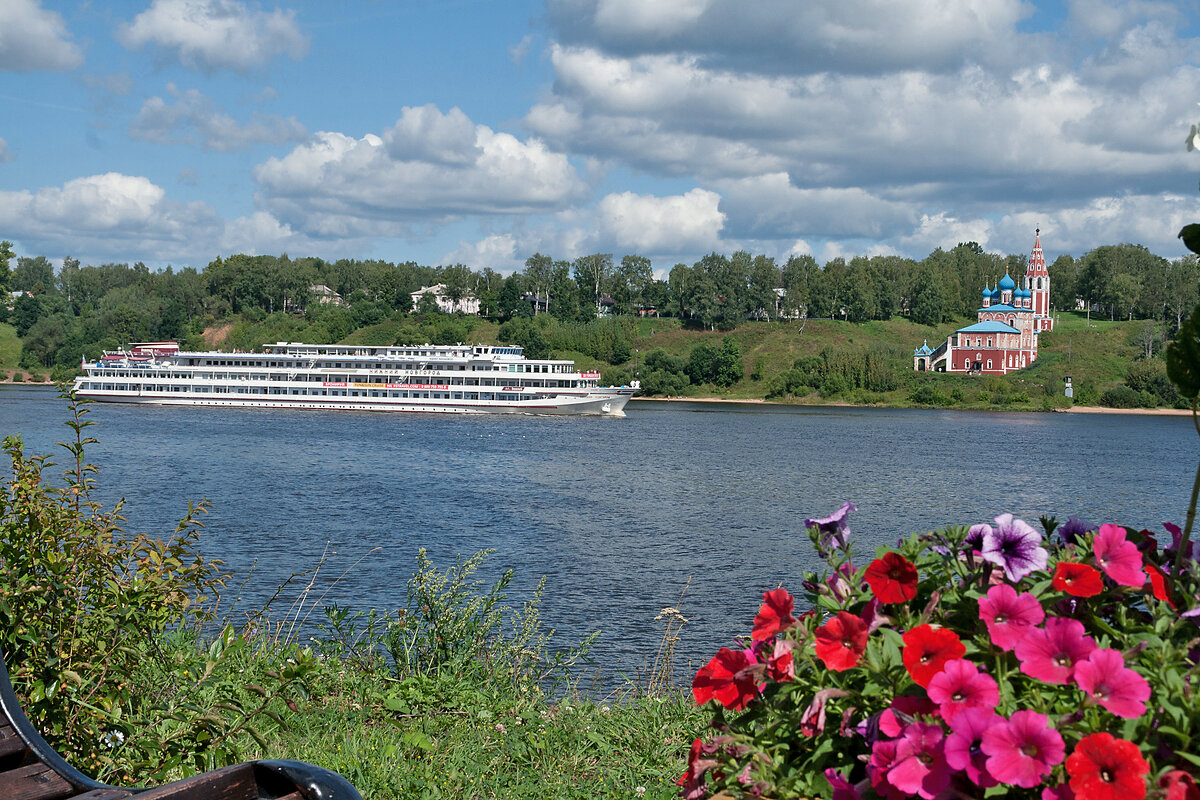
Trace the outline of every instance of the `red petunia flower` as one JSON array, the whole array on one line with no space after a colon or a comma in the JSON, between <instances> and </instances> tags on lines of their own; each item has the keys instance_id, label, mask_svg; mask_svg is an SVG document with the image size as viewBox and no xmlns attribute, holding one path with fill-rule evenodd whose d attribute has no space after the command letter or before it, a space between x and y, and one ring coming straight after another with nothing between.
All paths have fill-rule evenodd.
<instances>
[{"instance_id":1,"label":"red petunia flower","mask_svg":"<svg viewBox=\"0 0 1200 800\"><path fill-rule=\"evenodd\" d=\"M1104 587L1101 573L1093 567L1083 564L1068 562L1058 562L1052 581L1052 585L1055 590L1064 592L1077 597L1092 597L1102 592Z\"/></svg>"},{"instance_id":2,"label":"red petunia flower","mask_svg":"<svg viewBox=\"0 0 1200 800\"><path fill-rule=\"evenodd\" d=\"M752 635L753 641L763 641L773 636L792 625L797 621L792 615L794 607L794 599L784 588L778 588L763 594L763 603L754 620Z\"/></svg>"},{"instance_id":3,"label":"red petunia flower","mask_svg":"<svg viewBox=\"0 0 1200 800\"><path fill-rule=\"evenodd\" d=\"M889 551L883 557L872 562L865 571L865 579L873 593L882 603L889 604L906 602L915 597L917 590L918 574L914 565L901 555Z\"/></svg>"},{"instance_id":4,"label":"red petunia flower","mask_svg":"<svg viewBox=\"0 0 1200 800\"><path fill-rule=\"evenodd\" d=\"M759 693L758 686L753 676L747 670L753 663L745 651L735 651L728 648L721 648L716 655L703 667L697 673L693 681L693 693L696 703L701 705L715 699L725 707L737 711L744 709L750 701L757 697Z\"/></svg>"},{"instance_id":5,"label":"red petunia flower","mask_svg":"<svg viewBox=\"0 0 1200 800\"><path fill-rule=\"evenodd\" d=\"M1183 770L1172 770L1163 775L1158 782L1158 786L1166 791L1164 800L1200 800L1200 789L1191 775Z\"/></svg>"},{"instance_id":6,"label":"red petunia flower","mask_svg":"<svg viewBox=\"0 0 1200 800\"><path fill-rule=\"evenodd\" d=\"M858 617L842 610L836 616L815 631L816 653L828 669L839 672L852 668L857 664L866 648L868 633L867 624Z\"/></svg>"},{"instance_id":7,"label":"red petunia flower","mask_svg":"<svg viewBox=\"0 0 1200 800\"><path fill-rule=\"evenodd\" d=\"M1083 738L1066 761L1066 769L1070 779L1070 785L1077 797L1085 797L1089 800L1140 800L1145 797L1147 789L1146 777L1149 771L1149 766L1136 745L1129 741L1115 738L1110 733L1096 733Z\"/></svg>"},{"instance_id":8,"label":"red petunia flower","mask_svg":"<svg viewBox=\"0 0 1200 800\"><path fill-rule=\"evenodd\" d=\"M767 659L767 675L776 682L786 682L794 680L795 675L794 671L793 642L786 640L776 641L772 654Z\"/></svg>"},{"instance_id":9,"label":"red petunia flower","mask_svg":"<svg viewBox=\"0 0 1200 800\"><path fill-rule=\"evenodd\" d=\"M965 647L956 634L948 628L934 628L926 623L905 633L903 637L904 646L903 655L903 662L914 682L923 687L927 687L930 680L943 669L947 661L960 658L966 653Z\"/></svg>"},{"instance_id":10,"label":"red petunia flower","mask_svg":"<svg viewBox=\"0 0 1200 800\"><path fill-rule=\"evenodd\" d=\"M1172 609L1177 608L1176 603L1171 599L1166 582L1166 577L1163 571L1158 567L1147 562L1144 566L1144 570L1150 582L1153 595L1158 600L1167 602Z\"/></svg>"}]
</instances>

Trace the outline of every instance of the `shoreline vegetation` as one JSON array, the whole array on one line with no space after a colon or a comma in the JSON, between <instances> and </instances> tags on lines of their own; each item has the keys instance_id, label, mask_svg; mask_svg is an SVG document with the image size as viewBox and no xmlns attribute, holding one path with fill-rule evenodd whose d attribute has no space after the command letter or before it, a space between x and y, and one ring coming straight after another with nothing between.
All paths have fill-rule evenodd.
<instances>
[{"instance_id":1,"label":"shoreline vegetation","mask_svg":"<svg viewBox=\"0 0 1200 800\"><path fill-rule=\"evenodd\" d=\"M689 744L707 720L686 689L687 666L675 663L674 647L685 619L678 609L663 609L654 624L665 626L662 644L633 675L603 685L589 654L598 633L577 642L563 642L542 626L539 609L543 586L519 605L505 598L511 571L488 583L477 578L488 551L437 566L420 549L400 609L354 609L324 605L317 573L336 569L325 561L295 576L264 609L225 608L221 597L237 594L219 562L201 552L203 503L189 508L174 533L145 535L123 531L120 505L106 510L94 499L96 470L84 460L84 447L94 443L86 403L71 400L67 423L73 430L60 465L24 453L19 437L3 441L12 466L0 492L0 640L14 686L32 723L69 763L101 781L121 785L151 785L255 758L299 759L345 775L368 800L410 798L672 798L676 798Z\"/></svg>"},{"instance_id":2,"label":"shoreline vegetation","mask_svg":"<svg viewBox=\"0 0 1200 800\"><path fill-rule=\"evenodd\" d=\"M890 408L893 406L881 406L843 402L788 402L753 398L691 397L655 397L635 396L635 400L641 401L760 405L767 405L822 408L830 407L863 408L881 407ZM1052 409L1056 412L1092 414L1114 414L1168 416L1191 416L1191 409L1162 408L1146 409L1135 408L1131 409L1113 408L1101 406L1072 406ZM1032 411L1039 411L1043 409L992 409L944 408L936 410L957 411L1000 410L1011 411L1027 410Z\"/></svg>"}]
</instances>

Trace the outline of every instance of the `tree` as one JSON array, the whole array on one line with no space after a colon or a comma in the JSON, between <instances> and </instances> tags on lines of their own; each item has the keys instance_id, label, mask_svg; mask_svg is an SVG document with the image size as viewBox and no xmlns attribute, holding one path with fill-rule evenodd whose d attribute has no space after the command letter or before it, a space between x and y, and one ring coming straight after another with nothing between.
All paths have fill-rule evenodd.
<instances>
[{"instance_id":1,"label":"tree","mask_svg":"<svg viewBox=\"0 0 1200 800\"><path fill-rule=\"evenodd\" d=\"M595 306L597 317L601 312L601 299L603 295L603 291L612 272L612 254L602 254L598 253L578 258L574 261L575 279L581 290L587 292Z\"/></svg>"},{"instance_id":2,"label":"tree","mask_svg":"<svg viewBox=\"0 0 1200 800\"><path fill-rule=\"evenodd\" d=\"M781 279L780 270L776 264L774 258L758 254L752 261L748 278L748 298L753 316L769 319L776 309L777 294L776 289L780 287Z\"/></svg>"},{"instance_id":3,"label":"tree","mask_svg":"<svg viewBox=\"0 0 1200 800\"><path fill-rule=\"evenodd\" d=\"M10 289L10 284L11 274L9 268L9 262L15 255L12 249L13 246L11 242L5 240L0 242L0 292L7 293Z\"/></svg>"},{"instance_id":4,"label":"tree","mask_svg":"<svg viewBox=\"0 0 1200 800\"><path fill-rule=\"evenodd\" d=\"M637 255L625 255L616 271L614 299L617 302L619 313L631 314L644 305L647 288L653 280L652 266L650 259Z\"/></svg>"},{"instance_id":5,"label":"tree","mask_svg":"<svg viewBox=\"0 0 1200 800\"><path fill-rule=\"evenodd\" d=\"M1058 309L1072 310L1076 307L1075 298L1079 294L1078 289L1079 262L1068 254L1058 256L1047 268L1052 289L1051 301Z\"/></svg>"},{"instance_id":6,"label":"tree","mask_svg":"<svg viewBox=\"0 0 1200 800\"><path fill-rule=\"evenodd\" d=\"M810 283L820 270L817 263L811 255L793 256L788 259L782 270L782 286L785 291L783 302L784 313L791 315L806 313L810 302Z\"/></svg>"},{"instance_id":7,"label":"tree","mask_svg":"<svg viewBox=\"0 0 1200 800\"><path fill-rule=\"evenodd\" d=\"M53 268L50 262L43 256L38 256L33 258L25 257L18 258L16 268L12 273L9 284L11 291L23 291L38 294L55 291L55 281Z\"/></svg>"},{"instance_id":8,"label":"tree","mask_svg":"<svg viewBox=\"0 0 1200 800\"><path fill-rule=\"evenodd\" d=\"M553 279L554 262L551 257L536 253L525 260L525 278L534 296L545 300L548 308ZM539 314L539 304L534 302L534 315Z\"/></svg>"}]
</instances>

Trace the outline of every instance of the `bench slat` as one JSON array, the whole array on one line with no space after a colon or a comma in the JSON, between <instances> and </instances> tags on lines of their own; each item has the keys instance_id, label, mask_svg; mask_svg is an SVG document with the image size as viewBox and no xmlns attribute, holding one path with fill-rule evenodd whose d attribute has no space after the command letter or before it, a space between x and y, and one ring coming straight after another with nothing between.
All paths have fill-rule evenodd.
<instances>
[{"instance_id":1,"label":"bench slat","mask_svg":"<svg viewBox=\"0 0 1200 800\"><path fill-rule=\"evenodd\" d=\"M138 800L258 800L259 796L257 784L252 767L247 763L216 770L142 792L137 793Z\"/></svg>"},{"instance_id":2,"label":"bench slat","mask_svg":"<svg viewBox=\"0 0 1200 800\"><path fill-rule=\"evenodd\" d=\"M70 784L44 764L37 763L0 773L0 796L8 800L56 800L70 796L74 791Z\"/></svg>"},{"instance_id":3,"label":"bench slat","mask_svg":"<svg viewBox=\"0 0 1200 800\"><path fill-rule=\"evenodd\" d=\"M88 791L82 794L71 797L70 800L120 800L131 797L133 793L123 789L109 788Z\"/></svg>"},{"instance_id":4,"label":"bench slat","mask_svg":"<svg viewBox=\"0 0 1200 800\"><path fill-rule=\"evenodd\" d=\"M0 726L0 761L7 759L13 756L24 752L26 748L24 741L10 728L4 731L4 726Z\"/></svg>"}]
</instances>

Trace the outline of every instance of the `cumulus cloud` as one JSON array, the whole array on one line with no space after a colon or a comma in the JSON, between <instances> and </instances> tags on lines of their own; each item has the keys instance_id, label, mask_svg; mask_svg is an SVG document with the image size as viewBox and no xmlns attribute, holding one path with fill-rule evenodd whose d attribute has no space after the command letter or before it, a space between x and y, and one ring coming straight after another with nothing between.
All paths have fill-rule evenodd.
<instances>
[{"instance_id":1,"label":"cumulus cloud","mask_svg":"<svg viewBox=\"0 0 1200 800\"><path fill-rule=\"evenodd\" d=\"M649 3L638 0L549 0L547 16L560 41L593 47L616 54L685 52L702 56L706 63L720 67L754 65L755 70L795 74L815 74L827 71L869 73L881 70L952 70L965 61L992 58L1013 63L1020 55L1011 49L1017 26L1033 9L1019 0L916 0L900 4L879 0L846 0L836 3L797 3L792 0L761 0L752 4L731 0L665 0Z\"/></svg>"},{"instance_id":2,"label":"cumulus cloud","mask_svg":"<svg viewBox=\"0 0 1200 800\"><path fill-rule=\"evenodd\" d=\"M720 195L697 187L682 195L663 197L636 194L628 192L610 194L601 199L596 208L601 234L607 236L620 248L633 252L666 253L700 252L717 248L726 217L719 209Z\"/></svg>"},{"instance_id":3,"label":"cumulus cloud","mask_svg":"<svg viewBox=\"0 0 1200 800\"><path fill-rule=\"evenodd\" d=\"M37 0L4 0L0 5L0 70L24 72L38 70L69 71L83 63L83 54L79 47L72 41L60 14L43 9Z\"/></svg>"},{"instance_id":4,"label":"cumulus cloud","mask_svg":"<svg viewBox=\"0 0 1200 800\"><path fill-rule=\"evenodd\" d=\"M7 142L2 138L0 138L0 163L4 163L13 160L13 156L9 150Z\"/></svg>"},{"instance_id":5,"label":"cumulus cloud","mask_svg":"<svg viewBox=\"0 0 1200 800\"><path fill-rule=\"evenodd\" d=\"M565 155L553 152L537 139L525 141L482 125L474 125L456 108L445 114L430 106L404 109L396 125L381 136L369 134L357 139L338 132L319 132L282 158L271 158L253 170L262 203L280 219L323 236L364 235L404 235L412 225L450 219L469 214L489 216L553 211L580 198L586 188Z\"/></svg>"},{"instance_id":6,"label":"cumulus cloud","mask_svg":"<svg viewBox=\"0 0 1200 800\"><path fill-rule=\"evenodd\" d=\"M517 237L510 233L490 235L477 242L460 241L455 249L443 255L438 263L443 265L454 264L463 264L474 269L489 267L504 272L513 271L523 264L525 256L518 253Z\"/></svg>"},{"instance_id":7,"label":"cumulus cloud","mask_svg":"<svg viewBox=\"0 0 1200 800\"><path fill-rule=\"evenodd\" d=\"M119 25L115 36L125 47L136 50L150 44L175 53L184 66L210 73L223 68L242 73L264 65L276 56L285 55L298 60L308 52L309 39L300 30L294 11L277 9L271 12L253 11L235 0L154 0L150 7L129 22Z\"/></svg>"},{"instance_id":8,"label":"cumulus cloud","mask_svg":"<svg viewBox=\"0 0 1200 800\"><path fill-rule=\"evenodd\" d=\"M33 191L0 191L0 228L8 231L29 250L58 255L66 253L91 253L99 257L137 252L147 261L167 259L193 253L195 242L221 229L221 221L213 209L202 202L180 203L169 200L164 190L144 177L110 172L71 180L59 187L46 187Z\"/></svg>"},{"instance_id":9,"label":"cumulus cloud","mask_svg":"<svg viewBox=\"0 0 1200 800\"><path fill-rule=\"evenodd\" d=\"M734 236L772 239L811 235L885 238L910 228L917 214L913 204L884 199L857 187L799 188L792 183L787 173L773 173L765 175L717 183L723 197L722 208L727 217L727 231Z\"/></svg>"},{"instance_id":10,"label":"cumulus cloud","mask_svg":"<svg viewBox=\"0 0 1200 800\"><path fill-rule=\"evenodd\" d=\"M179 91L173 84L168 84L168 93L178 101L172 104L158 95L147 99L130 125L129 134L134 139L158 143L185 143L220 152L225 152L246 149L258 144L281 144L286 142L303 140L307 135L307 129L293 117L285 117L255 111L248 123L240 124L218 107L212 100L196 90Z\"/></svg>"}]
</instances>

